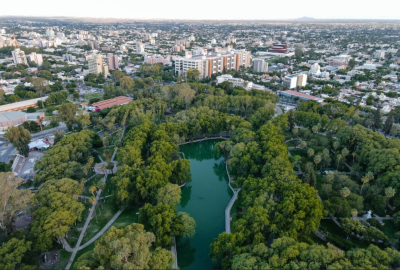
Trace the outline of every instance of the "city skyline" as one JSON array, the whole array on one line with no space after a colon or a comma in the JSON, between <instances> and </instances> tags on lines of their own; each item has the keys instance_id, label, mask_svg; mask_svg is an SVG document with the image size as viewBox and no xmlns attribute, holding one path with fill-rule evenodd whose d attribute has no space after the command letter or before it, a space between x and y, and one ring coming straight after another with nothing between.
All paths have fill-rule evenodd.
<instances>
[{"instance_id":1,"label":"city skyline","mask_svg":"<svg viewBox=\"0 0 400 270\"><path fill-rule=\"evenodd\" d=\"M206 0L193 8L182 0L175 0L173 3L159 0L140 2L135 2L123 0L114 0L112 6L91 0L85 1L71 0L68 5L63 5L62 10L58 4L47 5L47 0L30 1L22 0L17 10L13 8L15 3L3 3L0 16L70 17L83 18L101 18L159 20L167 19L172 20L289 20L307 17L318 19L342 19L399 20L400 16L396 10L388 7L397 5L395 0L380 0L380 6L388 8L376 9L371 1L352 1L338 0L328 8L319 1L313 0L303 0L300 6L298 1L290 0L286 1L283 9L281 2L272 2L257 0L246 1L246 5L225 0L217 1ZM36 11L32 15L32 10Z\"/></svg>"}]
</instances>

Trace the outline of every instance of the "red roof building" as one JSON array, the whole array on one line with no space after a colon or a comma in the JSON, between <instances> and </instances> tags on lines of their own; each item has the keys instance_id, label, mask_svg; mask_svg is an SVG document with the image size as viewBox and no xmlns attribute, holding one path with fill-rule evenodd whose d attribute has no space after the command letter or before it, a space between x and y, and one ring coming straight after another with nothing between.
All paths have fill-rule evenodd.
<instances>
[{"instance_id":1,"label":"red roof building","mask_svg":"<svg viewBox=\"0 0 400 270\"><path fill-rule=\"evenodd\" d=\"M122 105L127 104L132 101L131 98L124 96L121 96L101 101L93 103L92 106L97 108L101 110L107 108L109 108L115 105L119 105L118 106Z\"/></svg>"}]
</instances>

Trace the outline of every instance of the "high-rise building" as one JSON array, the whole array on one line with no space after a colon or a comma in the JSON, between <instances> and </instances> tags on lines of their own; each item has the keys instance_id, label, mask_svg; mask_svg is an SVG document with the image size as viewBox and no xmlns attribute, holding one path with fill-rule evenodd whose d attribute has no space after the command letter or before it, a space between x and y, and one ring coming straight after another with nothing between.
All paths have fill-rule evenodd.
<instances>
[{"instance_id":1,"label":"high-rise building","mask_svg":"<svg viewBox=\"0 0 400 270\"><path fill-rule=\"evenodd\" d=\"M140 54L140 53L144 53L145 52L144 48L144 44L139 42L136 44L136 52Z\"/></svg>"},{"instance_id":2,"label":"high-rise building","mask_svg":"<svg viewBox=\"0 0 400 270\"><path fill-rule=\"evenodd\" d=\"M313 63L315 64L311 65L309 72L309 75L319 76L321 73L320 69L320 65L317 63Z\"/></svg>"},{"instance_id":3,"label":"high-rise building","mask_svg":"<svg viewBox=\"0 0 400 270\"><path fill-rule=\"evenodd\" d=\"M109 70L114 70L119 68L119 61L118 56L114 55L112 54L114 53L109 53L107 54L108 66Z\"/></svg>"},{"instance_id":4,"label":"high-rise building","mask_svg":"<svg viewBox=\"0 0 400 270\"><path fill-rule=\"evenodd\" d=\"M41 66L43 62L42 54L38 54L35 52L33 52L27 56L27 58L30 62L34 62L35 63L39 66Z\"/></svg>"},{"instance_id":5,"label":"high-rise building","mask_svg":"<svg viewBox=\"0 0 400 270\"><path fill-rule=\"evenodd\" d=\"M307 75L303 73L299 73L295 74L289 75L284 78L283 85L287 87L289 89L293 89L297 87L297 86L302 87L306 85L307 79Z\"/></svg>"},{"instance_id":6,"label":"high-rise building","mask_svg":"<svg viewBox=\"0 0 400 270\"><path fill-rule=\"evenodd\" d=\"M63 54L62 56L64 61L71 62L72 62L76 61L76 57L70 54Z\"/></svg>"},{"instance_id":7,"label":"high-rise building","mask_svg":"<svg viewBox=\"0 0 400 270\"><path fill-rule=\"evenodd\" d=\"M89 73L99 74L102 73L105 75L109 75L109 72L108 67L104 60L102 59L101 55L94 55L90 57L89 56L88 61Z\"/></svg>"},{"instance_id":8,"label":"high-rise building","mask_svg":"<svg viewBox=\"0 0 400 270\"><path fill-rule=\"evenodd\" d=\"M254 59L253 64L253 68L254 72L264 73L268 71L268 63L263 60L265 59Z\"/></svg>"},{"instance_id":9,"label":"high-rise building","mask_svg":"<svg viewBox=\"0 0 400 270\"><path fill-rule=\"evenodd\" d=\"M180 57L175 60L175 71L177 75L185 75L189 69L195 69L199 70L200 74L200 79L210 77L214 74L221 73L225 70L239 70L240 67L249 67L250 63L250 53L244 50L239 50L235 51L231 51L226 53L219 53L208 55L193 56L188 52L185 57Z\"/></svg>"},{"instance_id":10,"label":"high-rise building","mask_svg":"<svg viewBox=\"0 0 400 270\"><path fill-rule=\"evenodd\" d=\"M54 37L55 35L54 30L53 30L49 28L47 29L46 30L46 36L50 37Z\"/></svg>"},{"instance_id":11,"label":"high-rise building","mask_svg":"<svg viewBox=\"0 0 400 270\"><path fill-rule=\"evenodd\" d=\"M374 58L379 59L384 59L385 57L385 51L383 50L377 50L374 54Z\"/></svg>"},{"instance_id":12,"label":"high-rise building","mask_svg":"<svg viewBox=\"0 0 400 270\"><path fill-rule=\"evenodd\" d=\"M22 51L18 48L16 48L12 53L13 61L15 65L19 64L23 64L28 66L27 57L26 59L25 53L26 52Z\"/></svg>"}]
</instances>

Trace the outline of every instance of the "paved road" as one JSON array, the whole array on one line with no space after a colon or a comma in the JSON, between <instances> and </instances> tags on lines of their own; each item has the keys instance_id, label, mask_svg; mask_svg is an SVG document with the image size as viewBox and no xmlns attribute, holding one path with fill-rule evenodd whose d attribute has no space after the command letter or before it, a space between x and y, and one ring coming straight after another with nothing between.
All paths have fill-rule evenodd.
<instances>
[{"instance_id":1,"label":"paved road","mask_svg":"<svg viewBox=\"0 0 400 270\"><path fill-rule=\"evenodd\" d=\"M0 161L3 162L8 162L10 155L14 154L16 150L12 144L7 141L8 140L1 136L0 143L2 142L4 143L0 145ZM58 130L60 130L64 131L67 129L64 123L60 123L60 126L55 128L32 134L32 140L35 140L40 138L54 133ZM7 147L6 143L7 144L9 145Z\"/></svg>"}]
</instances>

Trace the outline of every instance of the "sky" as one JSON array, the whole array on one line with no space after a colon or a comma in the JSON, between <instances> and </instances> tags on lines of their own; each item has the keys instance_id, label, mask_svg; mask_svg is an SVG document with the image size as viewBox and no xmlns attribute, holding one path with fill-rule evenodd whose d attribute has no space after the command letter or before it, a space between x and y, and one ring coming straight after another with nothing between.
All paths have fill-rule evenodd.
<instances>
[{"instance_id":1,"label":"sky","mask_svg":"<svg viewBox=\"0 0 400 270\"><path fill-rule=\"evenodd\" d=\"M12 15L17 16L53 16L130 19L163 19L198 20L268 20L293 19L306 16L318 19L400 19L400 0L337 0L333 1L321 0L216 0L193 1L188 0L17 0L13 1L0 1L0 16Z\"/></svg>"}]
</instances>

